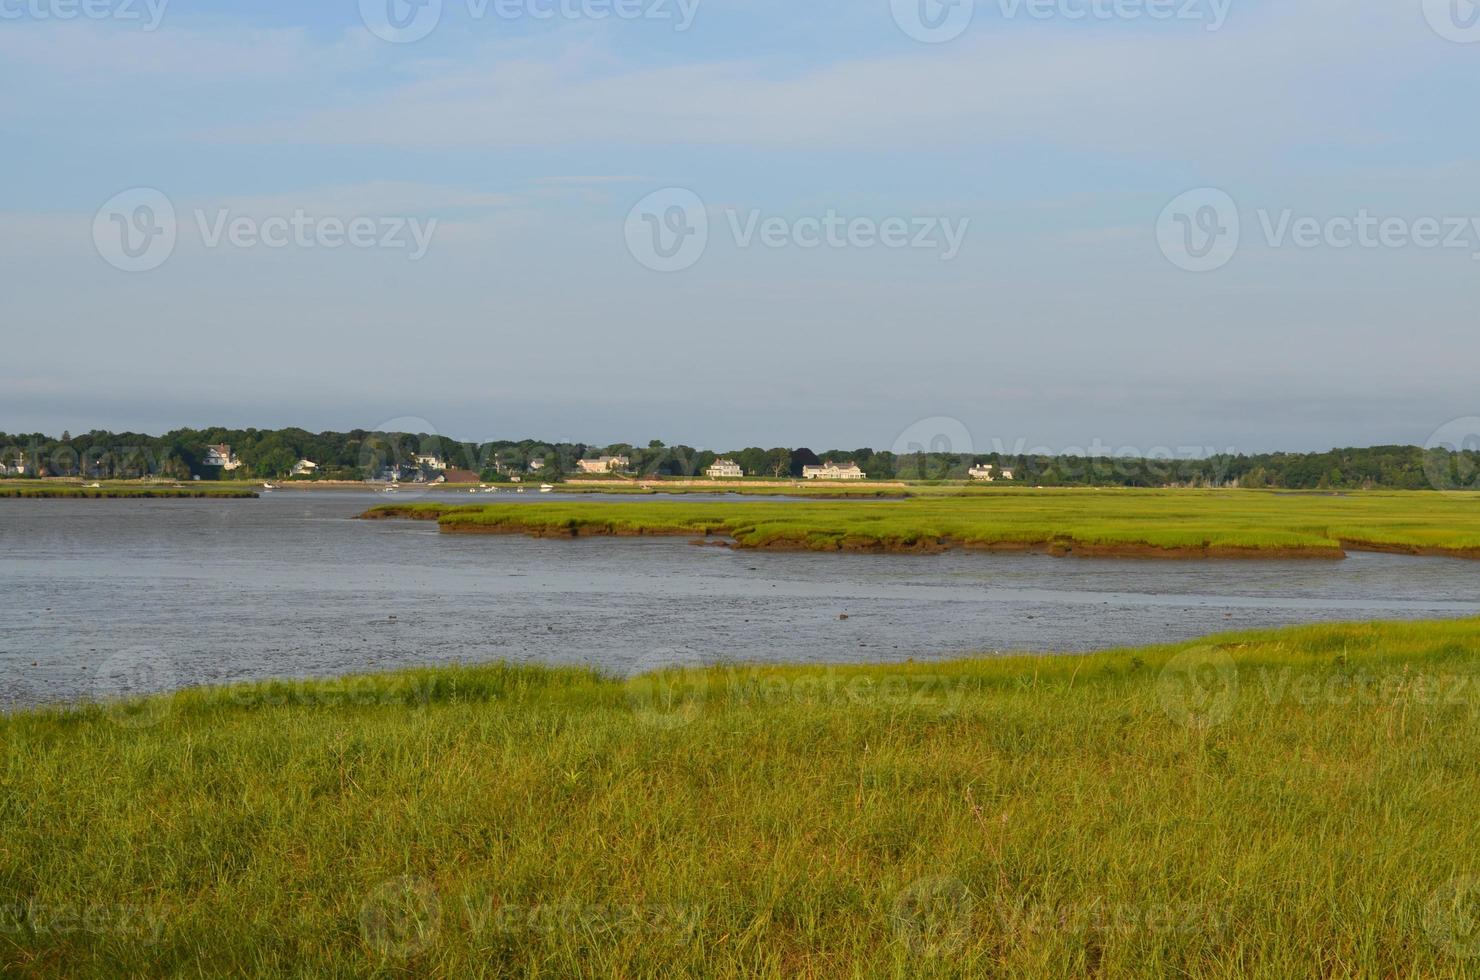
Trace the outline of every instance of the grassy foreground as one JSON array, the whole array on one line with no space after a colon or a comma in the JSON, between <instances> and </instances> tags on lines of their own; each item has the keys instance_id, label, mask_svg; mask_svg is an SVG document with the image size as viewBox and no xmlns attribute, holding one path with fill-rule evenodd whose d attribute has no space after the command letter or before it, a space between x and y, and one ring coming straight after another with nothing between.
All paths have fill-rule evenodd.
<instances>
[{"instance_id":1,"label":"grassy foreground","mask_svg":"<svg viewBox=\"0 0 1480 980\"><path fill-rule=\"evenodd\" d=\"M364 516L439 520L443 531L548 535L635 534L726 535L742 548L799 548L817 550L937 551L950 547L1047 550L1058 553L1176 557L1341 557L1346 549L1424 553L1480 558L1480 495L1392 492L1339 495L1238 491L1045 490L1004 492L888 502L552 502L458 506L447 502L375 507Z\"/></svg>"},{"instance_id":2,"label":"grassy foreground","mask_svg":"<svg viewBox=\"0 0 1480 980\"><path fill-rule=\"evenodd\" d=\"M498 666L194 692L141 702L0 717L0 973L9 976L237 975L846 977L917 976L1464 977L1480 968L1480 619L1452 623L1326 627L1225 636L1190 645L1094 655L854 668L717 668L615 680L584 672Z\"/></svg>"}]
</instances>

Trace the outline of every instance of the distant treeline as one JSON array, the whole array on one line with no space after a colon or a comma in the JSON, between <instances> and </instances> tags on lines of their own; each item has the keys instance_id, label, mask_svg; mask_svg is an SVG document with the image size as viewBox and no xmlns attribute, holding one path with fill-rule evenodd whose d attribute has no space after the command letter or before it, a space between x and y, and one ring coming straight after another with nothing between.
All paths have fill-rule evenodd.
<instances>
[{"instance_id":1,"label":"distant treeline","mask_svg":"<svg viewBox=\"0 0 1480 980\"><path fill-rule=\"evenodd\" d=\"M806 448L747 448L721 453L652 441L645 446L548 443L531 440L468 443L432 434L368 432L312 433L299 429L269 430L210 428L177 430L161 436L95 431L77 435L0 434L0 469L13 476L24 462L26 476L76 476L95 479L170 478L287 478L300 458L316 462L318 479L363 480L416 468L417 455L438 457L452 467L477 473L486 481L508 479L537 467L542 479L552 480L577 473L579 459L620 455L630 458L629 475L649 477L699 477L718 458L734 459L750 477L800 477L803 467L825 461L857 463L872 480L966 481L970 467L987 463L1013 472L1013 483L1046 486L1181 486L1281 488L1306 490L1378 488L1403 489L1480 489L1480 452L1398 446L1334 450L1322 453L1217 454L1201 458L1142 458L1102 456L924 452L904 455L869 448L815 452ZM227 443L241 466L230 474L205 465L207 446Z\"/></svg>"}]
</instances>

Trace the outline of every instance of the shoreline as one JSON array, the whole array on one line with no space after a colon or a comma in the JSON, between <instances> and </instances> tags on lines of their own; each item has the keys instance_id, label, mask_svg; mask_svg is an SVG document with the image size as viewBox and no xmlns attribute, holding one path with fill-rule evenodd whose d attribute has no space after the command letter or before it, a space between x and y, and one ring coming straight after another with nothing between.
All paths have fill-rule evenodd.
<instances>
[{"instance_id":1,"label":"shoreline","mask_svg":"<svg viewBox=\"0 0 1480 980\"><path fill-rule=\"evenodd\" d=\"M0 486L0 499L34 500L53 499L258 499L260 495L257 491L236 488L156 487L93 487L69 485L17 487Z\"/></svg>"}]
</instances>

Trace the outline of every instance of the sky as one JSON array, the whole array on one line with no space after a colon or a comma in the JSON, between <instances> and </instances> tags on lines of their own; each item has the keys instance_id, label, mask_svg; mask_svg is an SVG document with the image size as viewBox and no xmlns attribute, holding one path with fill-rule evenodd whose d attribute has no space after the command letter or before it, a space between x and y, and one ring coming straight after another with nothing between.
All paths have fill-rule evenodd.
<instances>
[{"instance_id":1,"label":"sky","mask_svg":"<svg viewBox=\"0 0 1480 980\"><path fill-rule=\"evenodd\" d=\"M1466 0L402 0L0 0L0 350L0 431L139 430L215 425L346 430L399 426L461 438L834 447L1221 452L1411 443L1480 424L1474 365L1480 362L1480 133L1472 103L1480 68L1480 9Z\"/></svg>"}]
</instances>

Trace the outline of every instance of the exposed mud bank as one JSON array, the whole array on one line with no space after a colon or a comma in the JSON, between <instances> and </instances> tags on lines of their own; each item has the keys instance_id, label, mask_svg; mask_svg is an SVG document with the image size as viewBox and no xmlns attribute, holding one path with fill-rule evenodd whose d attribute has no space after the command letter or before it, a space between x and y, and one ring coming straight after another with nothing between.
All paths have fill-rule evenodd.
<instances>
[{"instance_id":1,"label":"exposed mud bank","mask_svg":"<svg viewBox=\"0 0 1480 980\"><path fill-rule=\"evenodd\" d=\"M945 538L922 538L906 541L846 536L834 539L818 538L807 540L776 538L760 542L745 542L732 539L723 528L706 535L684 528L611 528L595 524L577 527L511 524L483 524L452 522L440 525L442 533L467 534L522 535L539 538L618 537L689 537L691 544L747 550L889 554L941 554L955 549L994 552L1047 554L1059 557L1160 559L1165 560L1224 559L1284 559L1341 560L1347 556L1341 548L1255 548L1216 546L1165 548L1143 543L1082 543L1063 538L1040 542L966 542Z\"/></svg>"},{"instance_id":2,"label":"exposed mud bank","mask_svg":"<svg viewBox=\"0 0 1480 980\"><path fill-rule=\"evenodd\" d=\"M1343 538L1340 542L1345 550L1423 557L1443 557L1480 560L1480 548L1449 548L1374 542Z\"/></svg>"},{"instance_id":3,"label":"exposed mud bank","mask_svg":"<svg viewBox=\"0 0 1480 980\"><path fill-rule=\"evenodd\" d=\"M357 519L364 520L406 520L437 521L445 511L439 510L415 510L416 505L406 505L402 506L388 505L370 509L359 515Z\"/></svg>"}]
</instances>

